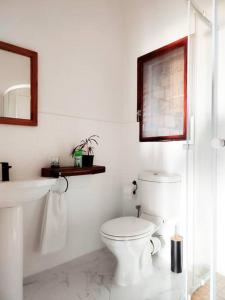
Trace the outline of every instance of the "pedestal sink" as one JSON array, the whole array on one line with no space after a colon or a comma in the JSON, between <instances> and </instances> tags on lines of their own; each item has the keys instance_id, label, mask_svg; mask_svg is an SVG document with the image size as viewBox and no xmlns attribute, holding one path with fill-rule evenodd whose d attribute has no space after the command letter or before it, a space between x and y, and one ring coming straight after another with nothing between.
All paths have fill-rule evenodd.
<instances>
[{"instance_id":1,"label":"pedestal sink","mask_svg":"<svg viewBox=\"0 0 225 300\"><path fill-rule=\"evenodd\" d=\"M45 195L51 186L55 185L58 179L46 178L38 178L38 179L22 181L6 182L0 182L0 300L23 300L23 213L22 204L31 201L37 201Z\"/></svg>"}]
</instances>

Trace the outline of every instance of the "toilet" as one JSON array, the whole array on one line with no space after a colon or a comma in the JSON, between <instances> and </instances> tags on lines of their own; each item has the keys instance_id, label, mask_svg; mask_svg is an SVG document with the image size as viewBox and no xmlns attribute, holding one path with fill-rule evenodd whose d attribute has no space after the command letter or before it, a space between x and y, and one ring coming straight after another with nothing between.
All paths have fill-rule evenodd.
<instances>
[{"instance_id":1,"label":"toilet","mask_svg":"<svg viewBox=\"0 0 225 300\"><path fill-rule=\"evenodd\" d=\"M162 237L160 231L161 227L166 227L167 222L177 216L180 197L180 189L181 177L176 174L169 174L161 172L145 171L140 174L138 180L138 196L141 207L141 213L140 218L131 216L127 216L113 219L106 222L101 226L100 233L102 241L111 252L117 258L117 265L114 277L115 284L122 286L127 286L136 284L151 274L152 270L152 255L160 251L162 244Z\"/></svg>"}]
</instances>

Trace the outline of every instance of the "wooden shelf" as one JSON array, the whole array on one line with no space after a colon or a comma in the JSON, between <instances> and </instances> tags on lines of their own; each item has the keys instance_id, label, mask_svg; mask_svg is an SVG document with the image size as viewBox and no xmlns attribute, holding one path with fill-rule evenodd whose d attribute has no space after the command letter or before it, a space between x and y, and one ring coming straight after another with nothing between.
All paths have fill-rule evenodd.
<instances>
[{"instance_id":1,"label":"wooden shelf","mask_svg":"<svg viewBox=\"0 0 225 300\"><path fill-rule=\"evenodd\" d=\"M92 174L104 173L105 171L105 167L103 166L97 166L95 165L91 167L85 167L81 168L72 166L67 167L53 168L42 168L41 173L42 177L52 177L56 178L60 176L76 176Z\"/></svg>"}]
</instances>

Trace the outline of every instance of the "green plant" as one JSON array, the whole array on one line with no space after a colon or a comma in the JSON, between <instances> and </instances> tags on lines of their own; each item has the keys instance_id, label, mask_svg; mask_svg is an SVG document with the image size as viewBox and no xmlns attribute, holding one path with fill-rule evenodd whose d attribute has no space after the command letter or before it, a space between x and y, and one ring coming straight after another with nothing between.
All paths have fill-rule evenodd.
<instances>
[{"instance_id":1,"label":"green plant","mask_svg":"<svg viewBox=\"0 0 225 300\"><path fill-rule=\"evenodd\" d=\"M72 156L74 157L76 151L79 150L86 153L86 155L93 155L94 153L94 145L98 145L98 141L96 140L100 137L97 135L93 135L85 139L81 140L80 144L75 147L72 151Z\"/></svg>"}]
</instances>

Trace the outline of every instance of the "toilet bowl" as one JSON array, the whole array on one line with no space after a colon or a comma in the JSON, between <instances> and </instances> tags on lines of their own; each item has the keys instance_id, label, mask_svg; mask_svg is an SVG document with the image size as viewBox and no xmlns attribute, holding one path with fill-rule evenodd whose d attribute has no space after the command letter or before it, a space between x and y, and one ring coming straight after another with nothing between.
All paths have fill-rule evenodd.
<instances>
[{"instance_id":1,"label":"toilet bowl","mask_svg":"<svg viewBox=\"0 0 225 300\"><path fill-rule=\"evenodd\" d=\"M171 237L175 230L171 231L168 225L174 218L178 217L179 213L180 195L180 189L181 177L177 174L169 174L164 172L154 171L143 171L138 178L138 197L141 208L141 214L140 218L130 217L123 217L110 220L103 224L100 230L102 240L111 252L113 253L117 260L117 266L114 278L116 284L124 286L128 286L137 283L142 279L150 275L152 270L152 256L160 250L163 245L165 249L169 249L170 244L165 234ZM167 254L167 258L171 255ZM167 229L162 231L162 229Z\"/></svg>"},{"instance_id":2,"label":"toilet bowl","mask_svg":"<svg viewBox=\"0 0 225 300\"><path fill-rule=\"evenodd\" d=\"M100 230L101 237L103 242L116 258L117 260L117 265L114 277L115 284L123 286L129 286L138 283L142 279L150 275L152 268L152 251L153 251L151 238L153 233L156 231L157 227L154 223L140 218L132 217L123 217L119 218L113 219L103 224Z\"/></svg>"}]
</instances>

